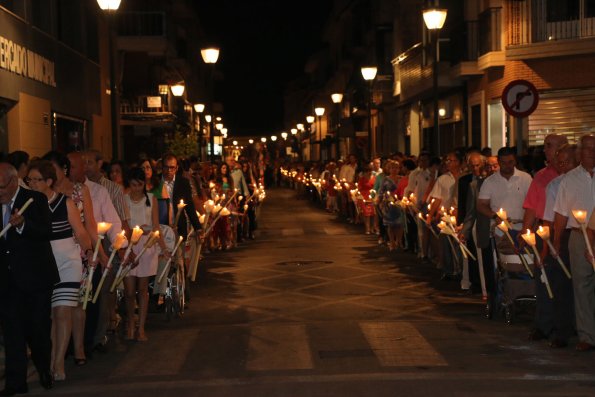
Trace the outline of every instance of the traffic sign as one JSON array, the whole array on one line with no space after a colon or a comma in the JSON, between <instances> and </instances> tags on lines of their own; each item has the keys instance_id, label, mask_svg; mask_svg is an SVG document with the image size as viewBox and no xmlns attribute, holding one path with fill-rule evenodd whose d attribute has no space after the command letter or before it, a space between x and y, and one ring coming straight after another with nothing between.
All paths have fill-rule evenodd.
<instances>
[{"instance_id":1,"label":"traffic sign","mask_svg":"<svg viewBox=\"0 0 595 397\"><path fill-rule=\"evenodd\" d=\"M537 89L531 82L524 80L514 80L507 85L504 89L501 98L503 106L509 115L516 117L528 117L537 108L539 101L539 95Z\"/></svg>"}]
</instances>

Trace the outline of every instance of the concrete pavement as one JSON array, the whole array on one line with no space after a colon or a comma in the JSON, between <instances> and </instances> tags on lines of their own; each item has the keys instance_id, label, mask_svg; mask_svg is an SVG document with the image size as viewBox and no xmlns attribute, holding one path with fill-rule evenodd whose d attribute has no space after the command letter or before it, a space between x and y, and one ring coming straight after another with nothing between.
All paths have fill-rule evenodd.
<instances>
[{"instance_id":1,"label":"concrete pavement","mask_svg":"<svg viewBox=\"0 0 595 397\"><path fill-rule=\"evenodd\" d=\"M594 353L579 353L570 348L553 351L544 343L526 341L531 324L532 308L527 307L510 327L500 318L485 320L482 300L476 296L460 295L456 283L439 281L439 272L430 266L419 264L411 253L392 253L376 245L376 237L363 235L360 228L337 220L308 201L296 199L295 192L287 189L270 189L261 209L257 238L229 251L209 254L201 267L198 282L192 285L192 298L185 316L167 323L163 314L151 314L147 331L150 339L145 343L126 343L119 337L110 342L108 354L95 354L85 367L77 368L70 362L67 368L67 381L58 383L51 392L42 391L35 378L31 379L31 394L57 395L164 396L439 396L595 396L595 372L592 368Z\"/></svg>"}]
</instances>

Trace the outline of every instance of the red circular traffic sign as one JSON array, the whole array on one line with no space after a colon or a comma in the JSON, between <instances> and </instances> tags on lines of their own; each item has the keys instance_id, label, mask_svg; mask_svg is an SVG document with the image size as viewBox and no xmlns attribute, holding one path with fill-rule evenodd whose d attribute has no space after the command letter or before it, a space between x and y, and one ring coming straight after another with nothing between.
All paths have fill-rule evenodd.
<instances>
[{"instance_id":1,"label":"red circular traffic sign","mask_svg":"<svg viewBox=\"0 0 595 397\"><path fill-rule=\"evenodd\" d=\"M515 117L528 117L537 108L539 101L539 95L537 89L531 82L524 80L513 80L504 89L501 97L502 103L507 113Z\"/></svg>"}]
</instances>

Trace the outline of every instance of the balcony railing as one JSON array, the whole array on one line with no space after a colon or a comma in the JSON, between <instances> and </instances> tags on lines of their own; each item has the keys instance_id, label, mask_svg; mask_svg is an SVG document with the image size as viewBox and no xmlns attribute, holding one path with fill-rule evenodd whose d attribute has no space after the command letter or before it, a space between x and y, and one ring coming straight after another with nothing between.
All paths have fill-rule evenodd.
<instances>
[{"instance_id":1,"label":"balcony railing","mask_svg":"<svg viewBox=\"0 0 595 397\"><path fill-rule=\"evenodd\" d=\"M502 51L501 34L501 8L488 8L479 15L479 25L481 28L479 31L479 51L480 55L484 55L490 52L498 51Z\"/></svg>"},{"instance_id":2,"label":"balcony railing","mask_svg":"<svg viewBox=\"0 0 595 397\"><path fill-rule=\"evenodd\" d=\"M123 12L117 14L117 31L119 36L166 36L165 15L163 12Z\"/></svg>"},{"instance_id":3,"label":"balcony railing","mask_svg":"<svg viewBox=\"0 0 595 397\"><path fill-rule=\"evenodd\" d=\"M572 0L568 2L561 2L557 3L552 0L536 0L532 1L514 1L508 2L508 14L510 18L508 45L521 45L555 40L588 38L595 37L595 11L587 0Z\"/></svg>"}]
</instances>

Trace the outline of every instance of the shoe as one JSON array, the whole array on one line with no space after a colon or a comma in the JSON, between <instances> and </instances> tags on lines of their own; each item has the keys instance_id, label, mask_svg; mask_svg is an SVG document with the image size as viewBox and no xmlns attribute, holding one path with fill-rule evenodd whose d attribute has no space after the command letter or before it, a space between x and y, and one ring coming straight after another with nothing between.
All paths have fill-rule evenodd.
<instances>
[{"instance_id":1,"label":"shoe","mask_svg":"<svg viewBox=\"0 0 595 397\"><path fill-rule=\"evenodd\" d=\"M24 394L28 393L28 388L26 385L21 387L15 388L8 387L0 391L0 396L12 396L18 394Z\"/></svg>"},{"instance_id":2,"label":"shoe","mask_svg":"<svg viewBox=\"0 0 595 397\"><path fill-rule=\"evenodd\" d=\"M528 340L533 341L539 341L545 339L547 339L547 335L546 335L541 331L539 329L535 329L531 331L528 337Z\"/></svg>"},{"instance_id":3,"label":"shoe","mask_svg":"<svg viewBox=\"0 0 595 397\"><path fill-rule=\"evenodd\" d=\"M126 341L134 341L135 339L135 330L134 328L126 330L128 331L124 339Z\"/></svg>"},{"instance_id":4,"label":"shoe","mask_svg":"<svg viewBox=\"0 0 595 397\"><path fill-rule=\"evenodd\" d=\"M86 358L77 358L75 356L73 360L76 366L83 366L87 364L87 362Z\"/></svg>"},{"instance_id":5,"label":"shoe","mask_svg":"<svg viewBox=\"0 0 595 397\"><path fill-rule=\"evenodd\" d=\"M92 352L105 353L109 352L108 351L108 349L106 345L101 343L98 343L92 348Z\"/></svg>"},{"instance_id":6,"label":"shoe","mask_svg":"<svg viewBox=\"0 0 595 397\"><path fill-rule=\"evenodd\" d=\"M564 348L568 346L568 342L564 340L556 338L549 343L549 346L552 348Z\"/></svg>"},{"instance_id":7,"label":"shoe","mask_svg":"<svg viewBox=\"0 0 595 397\"><path fill-rule=\"evenodd\" d=\"M590 350L595 350L595 346L589 343L585 342L579 342L576 346L576 350L581 352L592 351Z\"/></svg>"},{"instance_id":8,"label":"shoe","mask_svg":"<svg viewBox=\"0 0 595 397\"><path fill-rule=\"evenodd\" d=\"M148 341L148 337L143 333L137 333L136 340L136 341L140 342L144 342Z\"/></svg>"},{"instance_id":9,"label":"shoe","mask_svg":"<svg viewBox=\"0 0 595 397\"><path fill-rule=\"evenodd\" d=\"M54 381L63 381L67 378L66 377L65 373L60 374L58 373L54 373L52 376Z\"/></svg>"},{"instance_id":10,"label":"shoe","mask_svg":"<svg viewBox=\"0 0 595 397\"><path fill-rule=\"evenodd\" d=\"M47 390L51 389L53 386L53 378L52 374L48 371L43 371L39 373L39 380L42 387Z\"/></svg>"}]
</instances>

